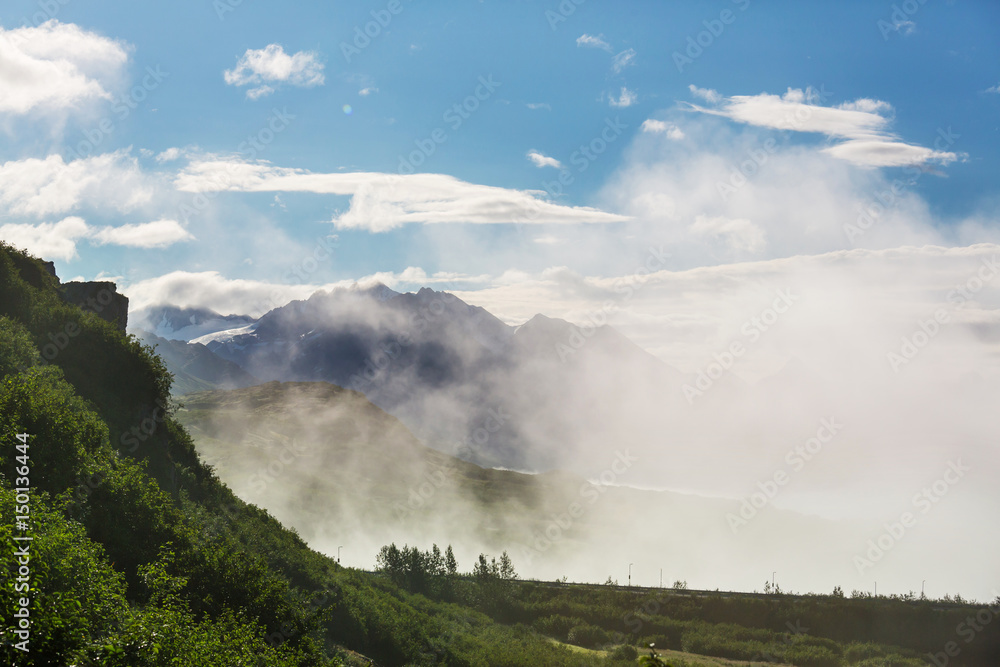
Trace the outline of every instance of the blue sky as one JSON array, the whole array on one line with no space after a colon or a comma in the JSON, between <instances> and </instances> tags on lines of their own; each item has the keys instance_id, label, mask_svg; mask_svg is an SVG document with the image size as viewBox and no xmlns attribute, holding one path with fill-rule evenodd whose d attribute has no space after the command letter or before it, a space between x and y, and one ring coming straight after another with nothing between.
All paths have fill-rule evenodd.
<instances>
[{"instance_id":1,"label":"blue sky","mask_svg":"<svg viewBox=\"0 0 1000 667\"><path fill-rule=\"evenodd\" d=\"M128 150L143 178L159 178L158 191L184 166L185 158L162 164L149 156L179 147L190 161L206 155L234 155L265 128L275 108L295 117L255 156L275 166L319 173L352 172L397 173L405 156L417 155L416 171L445 174L469 183L519 191L548 189L552 203L626 214L609 203L608 182L622 172L648 118L665 119L681 128L710 120L685 106L700 102L689 87L717 91L722 97L784 94L789 89L829 91L821 105L836 106L864 98L888 103L886 131L907 144L931 147L941 128L953 128L955 159L925 163L936 171L907 190L925 201L936 225L946 226L995 207L1000 94L984 92L998 85L1000 7L988 2L887 4L862 2L828 4L734 2L629 4L532 2L297 4L294 9L275 5L199 0L154 7L105 2L10 2L0 20L7 31L49 18L121 44L128 61L93 75L111 96L144 96L123 120L111 100L82 97L60 108L5 114L4 162L58 155L87 157ZM591 276L625 272L659 231L612 222L567 231L576 240L616 249L599 257L577 251L573 243L530 243L548 236L551 226L541 224L527 232L519 225L407 224L385 232L333 227L330 219L350 206L349 196L307 193L225 193L213 199L211 209L185 219L176 192L158 192L142 205L125 209L83 202L45 217L6 212L4 223L22 225L54 222L61 214L80 215L91 227L176 219L194 239L149 249L79 241L74 254L55 257L61 276L114 275L130 284L175 270L218 270L223 276L281 282L287 268L274 249L305 254L318 235L339 234L339 253L309 277L317 285L414 268L471 275L564 266ZM265 81L275 92L248 100L253 85L228 85L224 77L248 51L263 51L271 44L285 57L301 53L323 82ZM624 128L596 159L573 163L574 153L597 137L610 118ZM498 84L456 128L454 107L475 93L481 76ZM814 132L773 132L783 147L825 145L830 137ZM526 156L530 150L559 161L572 178L557 185L558 167L538 167ZM725 120L705 132L743 136L759 128ZM148 68L166 74L149 92L139 91ZM679 253L678 268L712 262ZM105 117L113 121L113 132L93 134ZM356 27L377 35L355 43ZM875 169L890 180L902 167ZM699 54L688 39L705 43ZM91 149L87 135L102 139Z\"/></svg>"}]
</instances>

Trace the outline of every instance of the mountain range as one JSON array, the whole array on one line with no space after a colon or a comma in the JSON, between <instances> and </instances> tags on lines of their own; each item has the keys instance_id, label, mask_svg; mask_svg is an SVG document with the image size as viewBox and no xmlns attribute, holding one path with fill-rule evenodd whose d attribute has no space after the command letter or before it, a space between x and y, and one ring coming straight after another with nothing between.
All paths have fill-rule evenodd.
<instances>
[{"instance_id":1,"label":"mountain range","mask_svg":"<svg viewBox=\"0 0 1000 667\"><path fill-rule=\"evenodd\" d=\"M134 319L138 323L157 323L157 330L172 337L190 335L187 351L175 341L161 344L168 367L181 379L174 392L250 385L249 375L262 381L326 382L356 390L406 424L418 438L437 449L486 466L536 471L570 467L565 462L584 457L623 437L650 440L646 434L658 432L665 409L682 406L684 376L629 341L610 326L585 328L539 314L521 326L509 326L482 308L469 305L453 295L424 288L415 293L399 294L380 284L369 288L336 289L279 307L257 319L170 308L147 310ZM238 366L242 374L229 366L223 371L221 361ZM154 341L147 332L139 336Z\"/></svg>"}]
</instances>

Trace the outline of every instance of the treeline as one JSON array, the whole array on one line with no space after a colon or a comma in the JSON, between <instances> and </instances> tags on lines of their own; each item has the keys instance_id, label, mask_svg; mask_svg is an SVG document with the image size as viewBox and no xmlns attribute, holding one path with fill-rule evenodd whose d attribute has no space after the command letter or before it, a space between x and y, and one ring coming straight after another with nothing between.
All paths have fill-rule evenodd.
<instances>
[{"instance_id":1,"label":"treeline","mask_svg":"<svg viewBox=\"0 0 1000 667\"><path fill-rule=\"evenodd\" d=\"M376 559L376 569L394 583L408 591L444 601L461 603L478 609L499 620L506 620L511 616L516 592L515 582L518 578L511 559L505 550L498 561L495 557L488 558L485 554L480 554L471 572L461 575L451 545L442 553L436 543L427 551L405 545L401 549L393 543L381 548Z\"/></svg>"}]
</instances>

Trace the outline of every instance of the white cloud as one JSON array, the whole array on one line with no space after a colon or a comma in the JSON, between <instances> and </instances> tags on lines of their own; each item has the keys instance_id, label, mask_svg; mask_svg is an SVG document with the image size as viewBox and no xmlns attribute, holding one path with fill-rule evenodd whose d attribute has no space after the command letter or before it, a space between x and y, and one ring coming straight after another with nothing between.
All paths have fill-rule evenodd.
<instances>
[{"instance_id":1,"label":"white cloud","mask_svg":"<svg viewBox=\"0 0 1000 667\"><path fill-rule=\"evenodd\" d=\"M0 89L4 90L0 98L0 112L23 114L35 111L73 110L88 102L113 99L108 88L121 79L128 60L129 46L85 30L74 24L64 24L52 19L38 26L6 30L0 27Z\"/></svg>"},{"instance_id":2,"label":"white cloud","mask_svg":"<svg viewBox=\"0 0 1000 667\"><path fill-rule=\"evenodd\" d=\"M139 310L157 305L170 304L183 308L194 307L210 308L218 312L243 314L257 316L295 299L305 299L324 286L313 284L277 284L256 280L224 278L218 271L194 272L176 271L165 275L140 281L122 288L122 292L130 298L130 309Z\"/></svg>"},{"instance_id":3,"label":"white cloud","mask_svg":"<svg viewBox=\"0 0 1000 667\"><path fill-rule=\"evenodd\" d=\"M647 119L642 124L640 129L644 132L655 134L662 134L672 140L678 141L684 139L686 136L682 130L674 124L663 121L652 119Z\"/></svg>"},{"instance_id":4,"label":"white cloud","mask_svg":"<svg viewBox=\"0 0 1000 667\"><path fill-rule=\"evenodd\" d=\"M629 48L615 55L612 62L612 68L614 72L619 73L626 67L634 63L635 58L637 54L635 50L631 48Z\"/></svg>"},{"instance_id":5,"label":"white cloud","mask_svg":"<svg viewBox=\"0 0 1000 667\"><path fill-rule=\"evenodd\" d=\"M162 219L153 222L138 224L128 224L117 227L104 227L94 233L93 238L99 245L110 244L138 248L164 248L178 242L194 240L194 236L184 229L182 225L174 220Z\"/></svg>"},{"instance_id":6,"label":"white cloud","mask_svg":"<svg viewBox=\"0 0 1000 667\"><path fill-rule=\"evenodd\" d=\"M825 107L809 103L807 95L811 96L814 92L789 88L784 95L776 95L764 93L751 96L734 96L720 99L716 107L706 108L691 105L695 111L725 117L738 122L775 129L822 133L834 137L845 138L880 137L889 123L888 118L870 111L846 107Z\"/></svg>"},{"instance_id":7,"label":"white cloud","mask_svg":"<svg viewBox=\"0 0 1000 667\"><path fill-rule=\"evenodd\" d=\"M862 98L851 102L847 102L837 105L839 109L860 111L868 113L881 113L885 112L890 114L894 111L892 106L888 102L866 98Z\"/></svg>"},{"instance_id":8,"label":"white cloud","mask_svg":"<svg viewBox=\"0 0 1000 667\"><path fill-rule=\"evenodd\" d=\"M533 239L534 243L545 245L555 245L561 243L560 239L554 236L550 235L544 235Z\"/></svg>"},{"instance_id":9,"label":"white cloud","mask_svg":"<svg viewBox=\"0 0 1000 667\"><path fill-rule=\"evenodd\" d=\"M699 98L710 104L717 104L722 100L722 96L717 91L710 89L703 89L692 84L689 85L689 89L694 96Z\"/></svg>"},{"instance_id":10,"label":"white cloud","mask_svg":"<svg viewBox=\"0 0 1000 667\"><path fill-rule=\"evenodd\" d=\"M988 88L984 91L985 93L1000 94L1000 82L996 85Z\"/></svg>"},{"instance_id":11,"label":"white cloud","mask_svg":"<svg viewBox=\"0 0 1000 667\"><path fill-rule=\"evenodd\" d=\"M534 110L542 109L551 111L551 105L547 103L526 103L527 108Z\"/></svg>"},{"instance_id":12,"label":"white cloud","mask_svg":"<svg viewBox=\"0 0 1000 667\"><path fill-rule=\"evenodd\" d=\"M763 229L746 219L732 219L721 216L713 217L699 215L690 230L697 235L723 241L731 252L738 254L747 253L756 254L764 249L766 242L766 234Z\"/></svg>"},{"instance_id":13,"label":"white cloud","mask_svg":"<svg viewBox=\"0 0 1000 667\"><path fill-rule=\"evenodd\" d=\"M365 229L375 232L387 231L409 223L453 223L498 224L508 223L547 224L605 223L626 221L627 217L588 207L562 206L540 198L538 193L468 183L444 174L423 174L401 175L365 172L337 173L313 173L305 170L276 167L267 163L217 159L193 162L176 177L175 184L178 190L191 192L228 191L263 192L299 192L351 196L349 209L331 220L340 229Z\"/></svg>"},{"instance_id":14,"label":"white cloud","mask_svg":"<svg viewBox=\"0 0 1000 667\"><path fill-rule=\"evenodd\" d=\"M546 156L535 150L532 150L527 153L527 156L535 166L540 168L547 167L562 168L562 165L560 161L554 158Z\"/></svg>"},{"instance_id":15,"label":"white cloud","mask_svg":"<svg viewBox=\"0 0 1000 667\"><path fill-rule=\"evenodd\" d=\"M359 96L369 96L370 94L379 92L379 89L376 87L366 87L358 91Z\"/></svg>"},{"instance_id":16,"label":"white cloud","mask_svg":"<svg viewBox=\"0 0 1000 667\"><path fill-rule=\"evenodd\" d=\"M894 141L857 139L845 142L823 149L823 152L833 156L853 163L860 166L875 167L897 167L935 163L946 165L960 159L959 155L953 152L939 151Z\"/></svg>"},{"instance_id":17,"label":"white cloud","mask_svg":"<svg viewBox=\"0 0 1000 667\"><path fill-rule=\"evenodd\" d=\"M281 45L271 44L262 49L248 49L238 62L235 68L224 71L224 78L227 84L237 86L256 86L247 92L247 98L254 99L273 93L274 87L268 84L284 83L301 87L309 87L321 85L326 81L323 73L324 66L319 60L318 53L302 51L290 55L286 53Z\"/></svg>"},{"instance_id":18,"label":"white cloud","mask_svg":"<svg viewBox=\"0 0 1000 667\"><path fill-rule=\"evenodd\" d=\"M155 156L155 160L159 163L170 162L178 159L182 154L180 149L176 147L172 147L163 151Z\"/></svg>"},{"instance_id":19,"label":"white cloud","mask_svg":"<svg viewBox=\"0 0 1000 667\"><path fill-rule=\"evenodd\" d=\"M705 108L691 103L690 108L697 112L724 117L740 123L781 130L823 134L833 139L847 140L823 150L828 154L858 165L871 167L925 165L933 162L947 164L961 158L957 153L928 149L904 143L888 131L892 106L884 101L864 98L833 107L821 106L823 93L812 89L803 90L790 88L782 96L764 93L751 96L735 96L723 98L714 91L707 91L691 86L692 93L713 105Z\"/></svg>"},{"instance_id":20,"label":"white cloud","mask_svg":"<svg viewBox=\"0 0 1000 667\"><path fill-rule=\"evenodd\" d=\"M41 216L66 213L76 209L83 203L124 211L131 210L151 199L153 191L140 169L137 160L125 150L65 162L60 155L50 155L44 159L30 158L0 164L0 205L11 214Z\"/></svg>"},{"instance_id":21,"label":"white cloud","mask_svg":"<svg viewBox=\"0 0 1000 667\"><path fill-rule=\"evenodd\" d=\"M916 32L916 23L909 20L895 21L890 28L897 32L901 32L905 37Z\"/></svg>"},{"instance_id":22,"label":"white cloud","mask_svg":"<svg viewBox=\"0 0 1000 667\"><path fill-rule=\"evenodd\" d=\"M56 259L69 261L77 257L76 242L90 234L91 230L83 219L76 217L68 217L57 223L42 223L37 225L25 224L7 224L0 226L0 237L5 241L34 255L47 259Z\"/></svg>"},{"instance_id":23,"label":"white cloud","mask_svg":"<svg viewBox=\"0 0 1000 667\"><path fill-rule=\"evenodd\" d=\"M135 248L164 248L177 242L191 240L195 238L174 220L162 220L141 224L128 224L117 227L93 227L80 217L72 216L55 223L24 224L7 224L0 226L0 236L3 240L42 258L69 261L78 257L77 245L80 241L89 240L96 245L116 245Z\"/></svg>"},{"instance_id":24,"label":"white cloud","mask_svg":"<svg viewBox=\"0 0 1000 667\"><path fill-rule=\"evenodd\" d=\"M575 40L578 47L585 47L598 48L612 53L612 48L608 42L604 38L603 34L596 36L584 34Z\"/></svg>"},{"instance_id":25,"label":"white cloud","mask_svg":"<svg viewBox=\"0 0 1000 667\"><path fill-rule=\"evenodd\" d=\"M274 88L268 85L264 85L246 90L246 97L251 100L256 100L262 97L269 95L274 92Z\"/></svg>"},{"instance_id":26,"label":"white cloud","mask_svg":"<svg viewBox=\"0 0 1000 667\"><path fill-rule=\"evenodd\" d=\"M623 86L618 99L612 96L609 98L609 102L612 107L626 108L634 104L637 100L637 96L635 92L630 90Z\"/></svg>"}]
</instances>

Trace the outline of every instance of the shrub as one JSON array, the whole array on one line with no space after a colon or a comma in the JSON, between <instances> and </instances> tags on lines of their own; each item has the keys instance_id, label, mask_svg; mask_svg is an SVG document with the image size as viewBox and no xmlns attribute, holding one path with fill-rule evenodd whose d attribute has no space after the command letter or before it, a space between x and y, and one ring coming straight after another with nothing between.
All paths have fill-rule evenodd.
<instances>
[{"instance_id":1,"label":"shrub","mask_svg":"<svg viewBox=\"0 0 1000 667\"><path fill-rule=\"evenodd\" d=\"M571 629L580 623L578 619L556 614L545 617L537 620L534 624L535 629L539 632L565 642Z\"/></svg>"},{"instance_id":2,"label":"shrub","mask_svg":"<svg viewBox=\"0 0 1000 667\"><path fill-rule=\"evenodd\" d=\"M629 661L634 661L638 659L638 650L633 646L627 644L616 646L610 653L610 657L614 660Z\"/></svg>"},{"instance_id":3,"label":"shrub","mask_svg":"<svg viewBox=\"0 0 1000 667\"><path fill-rule=\"evenodd\" d=\"M788 647L784 653L784 660L797 667L838 667L841 663L837 655L827 648L813 645L797 645Z\"/></svg>"},{"instance_id":4,"label":"shrub","mask_svg":"<svg viewBox=\"0 0 1000 667\"><path fill-rule=\"evenodd\" d=\"M586 624L573 627L569 632L567 636L568 643L588 648L595 647L608 642L608 633L599 627L593 625Z\"/></svg>"}]
</instances>

